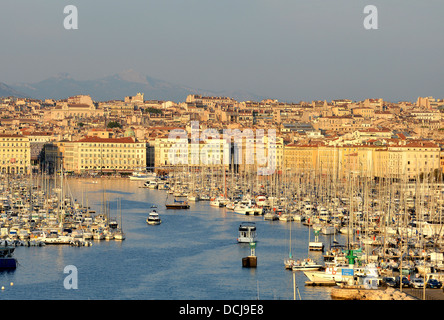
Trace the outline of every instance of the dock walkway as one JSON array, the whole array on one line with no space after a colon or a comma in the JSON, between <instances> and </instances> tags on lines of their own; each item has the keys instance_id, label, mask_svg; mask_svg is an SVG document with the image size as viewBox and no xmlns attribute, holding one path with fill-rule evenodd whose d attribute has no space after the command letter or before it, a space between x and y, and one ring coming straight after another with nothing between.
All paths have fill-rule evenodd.
<instances>
[{"instance_id":1,"label":"dock walkway","mask_svg":"<svg viewBox=\"0 0 444 320\"><path fill-rule=\"evenodd\" d=\"M420 300L439 300L444 300L444 291L441 289L434 289L426 288L425 293L425 299L424 298L424 293L423 289L407 288L403 288L402 291L403 292L407 294Z\"/></svg>"}]
</instances>

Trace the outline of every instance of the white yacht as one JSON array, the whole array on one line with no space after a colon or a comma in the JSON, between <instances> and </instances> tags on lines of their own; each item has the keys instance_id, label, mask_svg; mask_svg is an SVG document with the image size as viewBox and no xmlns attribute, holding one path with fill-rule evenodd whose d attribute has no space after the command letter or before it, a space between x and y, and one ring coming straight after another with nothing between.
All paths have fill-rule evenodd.
<instances>
[{"instance_id":1,"label":"white yacht","mask_svg":"<svg viewBox=\"0 0 444 320\"><path fill-rule=\"evenodd\" d=\"M198 194L192 193L193 194L189 194L187 197L188 201L191 201L196 202L200 200L200 198Z\"/></svg>"},{"instance_id":2,"label":"white yacht","mask_svg":"<svg viewBox=\"0 0 444 320\"><path fill-rule=\"evenodd\" d=\"M125 234L122 230L118 229L114 234L114 239L117 240L125 240L126 238Z\"/></svg>"},{"instance_id":3,"label":"white yacht","mask_svg":"<svg viewBox=\"0 0 444 320\"><path fill-rule=\"evenodd\" d=\"M128 178L132 181L145 181L152 180L156 178L156 173L151 173L133 172L133 174Z\"/></svg>"},{"instance_id":4,"label":"white yacht","mask_svg":"<svg viewBox=\"0 0 444 320\"><path fill-rule=\"evenodd\" d=\"M153 189L157 189L158 187L158 182L155 180L149 180L144 183L144 187L146 188Z\"/></svg>"},{"instance_id":5,"label":"white yacht","mask_svg":"<svg viewBox=\"0 0 444 320\"><path fill-rule=\"evenodd\" d=\"M318 270L322 268L323 266L317 263L312 259L308 258L301 260L296 260L292 266L292 270L295 271Z\"/></svg>"},{"instance_id":6,"label":"white yacht","mask_svg":"<svg viewBox=\"0 0 444 320\"><path fill-rule=\"evenodd\" d=\"M155 211L157 210L152 210L154 211L150 212L146 220L146 222L150 225L157 225L161 223L161 220L159 214Z\"/></svg>"},{"instance_id":7,"label":"white yacht","mask_svg":"<svg viewBox=\"0 0 444 320\"><path fill-rule=\"evenodd\" d=\"M226 204L226 208L230 210L234 210L237 205L238 205L238 201L231 201Z\"/></svg>"},{"instance_id":8,"label":"white yacht","mask_svg":"<svg viewBox=\"0 0 444 320\"><path fill-rule=\"evenodd\" d=\"M260 207L267 206L268 204L267 198L265 196L261 195L259 196L257 196L256 200L256 204Z\"/></svg>"}]
</instances>

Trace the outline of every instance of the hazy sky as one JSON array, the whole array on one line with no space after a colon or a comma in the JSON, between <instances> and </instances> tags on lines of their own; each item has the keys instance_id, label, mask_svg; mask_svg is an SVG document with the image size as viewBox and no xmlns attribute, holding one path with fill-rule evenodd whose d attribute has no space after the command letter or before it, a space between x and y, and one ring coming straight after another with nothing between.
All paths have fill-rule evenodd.
<instances>
[{"instance_id":1,"label":"hazy sky","mask_svg":"<svg viewBox=\"0 0 444 320\"><path fill-rule=\"evenodd\" d=\"M0 32L0 81L9 84L20 82L35 82L65 72L78 80L95 79L132 69L144 75L191 87L212 90L243 90L283 101L378 98L396 101L405 99L414 100L419 96L430 96L444 99L444 1L440 0L266 0L130 0L126 1L106 0L39 0L4 1L1 5ZM64 7L71 4L78 8L79 30L64 30ZM379 30L366 30L362 24L366 16L363 12L365 5L375 5L378 10Z\"/></svg>"}]
</instances>

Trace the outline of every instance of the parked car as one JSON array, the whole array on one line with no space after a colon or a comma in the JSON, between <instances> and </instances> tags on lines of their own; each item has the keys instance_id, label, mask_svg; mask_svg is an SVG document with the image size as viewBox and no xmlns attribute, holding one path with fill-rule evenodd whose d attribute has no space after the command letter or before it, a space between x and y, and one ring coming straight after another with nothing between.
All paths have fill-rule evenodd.
<instances>
[{"instance_id":1,"label":"parked car","mask_svg":"<svg viewBox=\"0 0 444 320\"><path fill-rule=\"evenodd\" d=\"M423 288L424 286L424 280L421 278L413 278L411 281L411 286L414 288Z\"/></svg>"},{"instance_id":2,"label":"parked car","mask_svg":"<svg viewBox=\"0 0 444 320\"><path fill-rule=\"evenodd\" d=\"M439 280L435 279L429 279L427 282L426 287L429 288L440 288L442 287L442 283Z\"/></svg>"},{"instance_id":3,"label":"parked car","mask_svg":"<svg viewBox=\"0 0 444 320\"><path fill-rule=\"evenodd\" d=\"M409 281L407 277L402 277L402 287L404 288L408 288L412 286L410 281ZM399 287L400 285L400 277L398 277L400 276L396 277L396 287Z\"/></svg>"},{"instance_id":4,"label":"parked car","mask_svg":"<svg viewBox=\"0 0 444 320\"><path fill-rule=\"evenodd\" d=\"M396 281L394 277L387 277L383 279L384 281L387 285L388 286L392 287L396 287Z\"/></svg>"}]
</instances>

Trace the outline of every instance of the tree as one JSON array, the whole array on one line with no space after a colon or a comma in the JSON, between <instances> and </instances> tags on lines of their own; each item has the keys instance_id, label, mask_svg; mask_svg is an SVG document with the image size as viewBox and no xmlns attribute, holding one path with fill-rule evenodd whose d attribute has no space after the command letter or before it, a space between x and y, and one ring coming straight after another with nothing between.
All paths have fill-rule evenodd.
<instances>
[{"instance_id":1,"label":"tree","mask_svg":"<svg viewBox=\"0 0 444 320\"><path fill-rule=\"evenodd\" d=\"M121 127L120 123L119 123L115 121L111 121L107 124L107 128L121 128Z\"/></svg>"}]
</instances>

